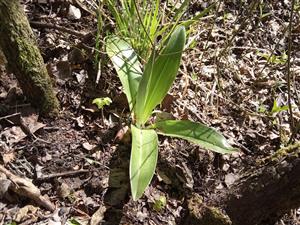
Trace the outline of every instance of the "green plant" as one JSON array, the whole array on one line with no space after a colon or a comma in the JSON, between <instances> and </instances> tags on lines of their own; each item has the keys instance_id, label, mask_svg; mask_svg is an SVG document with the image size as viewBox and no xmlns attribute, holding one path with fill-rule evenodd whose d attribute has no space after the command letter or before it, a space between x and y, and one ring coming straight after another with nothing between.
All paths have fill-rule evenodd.
<instances>
[{"instance_id":1,"label":"green plant","mask_svg":"<svg viewBox=\"0 0 300 225\"><path fill-rule=\"evenodd\" d=\"M151 45L154 41L159 32L158 31L161 21L162 16L158 14L160 4L160 0L149 1L147 0L104 0L104 3L108 8L113 18L116 25L117 31L118 36L128 39L130 43L138 54L142 57L146 57Z\"/></svg>"},{"instance_id":2,"label":"green plant","mask_svg":"<svg viewBox=\"0 0 300 225\"><path fill-rule=\"evenodd\" d=\"M273 106L270 113L273 115L279 113L283 111L288 111L289 108L288 105L286 105L280 106L277 101L278 100L274 99Z\"/></svg>"},{"instance_id":3,"label":"green plant","mask_svg":"<svg viewBox=\"0 0 300 225\"><path fill-rule=\"evenodd\" d=\"M152 124L147 123L153 112L156 106L160 104L170 88L175 79L179 68L180 62L186 39L186 32L184 26L178 26L171 34L165 46L159 53L154 50L145 66L144 72L142 72L141 65L133 49L128 43L116 36L111 37L107 39L106 50L115 68L123 86L129 105L132 115L132 122L131 126L132 138L132 145L130 163L130 178L131 190L134 201L141 197L144 191L149 184L154 174L156 166L158 154L158 134L169 136L182 138L191 142L198 144L203 147L221 153L230 153L235 151L227 142L225 138L219 133L213 129L202 124L189 121L167 120L157 121Z\"/></svg>"},{"instance_id":4,"label":"green plant","mask_svg":"<svg viewBox=\"0 0 300 225\"><path fill-rule=\"evenodd\" d=\"M149 55L155 44L163 44L168 38L168 34L176 25L180 24L189 29L187 33L191 32L190 27L211 11L215 6L214 2L201 12L198 13L189 18L183 19L190 3L190 0L176 1L173 2L157 0L150 1L148 0L104 0L102 4L108 8L116 26L115 32L118 36L129 42L132 47L142 59L148 59ZM102 20L98 20L98 27L102 27ZM162 39L158 43L157 39ZM102 11L100 7L98 11Z\"/></svg>"},{"instance_id":5,"label":"green plant","mask_svg":"<svg viewBox=\"0 0 300 225\"><path fill-rule=\"evenodd\" d=\"M97 98L92 101L92 104L96 104L98 108L98 109L102 109L105 105L109 106L112 102L112 101L109 97L105 97L103 98Z\"/></svg>"},{"instance_id":6,"label":"green plant","mask_svg":"<svg viewBox=\"0 0 300 225\"><path fill-rule=\"evenodd\" d=\"M288 105L282 105L282 106L278 103L276 99L274 99L272 108L269 112L267 109L264 105L260 105L258 109L258 112L266 114L267 116L274 117L279 113L284 111L288 111L289 108Z\"/></svg>"},{"instance_id":7,"label":"green plant","mask_svg":"<svg viewBox=\"0 0 300 225\"><path fill-rule=\"evenodd\" d=\"M153 209L157 211L158 212L162 211L165 207L167 203L167 200L165 196L159 196L159 197L157 200L156 198L153 205Z\"/></svg>"},{"instance_id":8,"label":"green plant","mask_svg":"<svg viewBox=\"0 0 300 225\"><path fill-rule=\"evenodd\" d=\"M258 52L257 54L262 57L266 59L268 63L284 65L287 61L287 55L284 51L281 55L278 56L273 54L270 55L270 54Z\"/></svg>"}]
</instances>

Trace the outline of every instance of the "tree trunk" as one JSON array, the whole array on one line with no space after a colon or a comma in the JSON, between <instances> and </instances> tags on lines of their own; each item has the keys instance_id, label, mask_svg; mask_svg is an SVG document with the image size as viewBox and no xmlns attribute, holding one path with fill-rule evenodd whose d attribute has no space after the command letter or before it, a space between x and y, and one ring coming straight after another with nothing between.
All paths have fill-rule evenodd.
<instances>
[{"instance_id":1,"label":"tree trunk","mask_svg":"<svg viewBox=\"0 0 300 225\"><path fill-rule=\"evenodd\" d=\"M35 37L31 29L26 16L18 0L0 0L0 46L8 62L8 67L10 71L14 73L25 95L34 107L39 108L42 114L54 114L58 112L59 105L52 88L51 80L49 76L41 55L36 43Z\"/></svg>"},{"instance_id":2,"label":"tree trunk","mask_svg":"<svg viewBox=\"0 0 300 225\"><path fill-rule=\"evenodd\" d=\"M272 156L260 162L256 168L244 174L230 189L218 194L207 204L202 203L202 198L195 194L188 200L187 205L190 212L186 219L185 224L201 224L206 225L210 224L219 225L270 225L275 223L278 219L291 210L300 206L300 143L296 144L280 150Z\"/></svg>"}]
</instances>

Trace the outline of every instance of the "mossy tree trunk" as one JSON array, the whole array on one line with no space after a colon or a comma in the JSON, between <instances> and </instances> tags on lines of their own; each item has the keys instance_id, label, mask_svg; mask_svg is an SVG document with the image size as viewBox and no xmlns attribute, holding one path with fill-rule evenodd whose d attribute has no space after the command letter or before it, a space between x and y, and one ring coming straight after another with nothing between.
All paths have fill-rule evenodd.
<instances>
[{"instance_id":1,"label":"mossy tree trunk","mask_svg":"<svg viewBox=\"0 0 300 225\"><path fill-rule=\"evenodd\" d=\"M8 62L8 67L10 71L14 73L25 95L31 103L34 106L40 109L41 113L45 115L54 114L58 112L59 105L52 88L51 80L47 72L43 59L37 46L36 40L27 18L18 0L0 0L0 46Z\"/></svg>"}]
</instances>

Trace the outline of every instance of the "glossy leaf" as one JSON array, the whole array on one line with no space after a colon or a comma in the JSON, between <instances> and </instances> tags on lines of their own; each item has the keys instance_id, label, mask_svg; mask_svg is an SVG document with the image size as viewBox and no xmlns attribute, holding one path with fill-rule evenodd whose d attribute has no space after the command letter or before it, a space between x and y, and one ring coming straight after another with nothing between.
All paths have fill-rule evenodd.
<instances>
[{"instance_id":1,"label":"glossy leaf","mask_svg":"<svg viewBox=\"0 0 300 225\"><path fill-rule=\"evenodd\" d=\"M145 190L149 184L154 174L156 166L158 154L158 140L157 133L153 130L139 129L133 125L131 126L132 134L132 146L130 162L130 177L131 191L134 201L141 197Z\"/></svg>"},{"instance_id":2,"label":"glossy leaf","mask_svg":"<svg viewBox=\"0 0 300 225\"><path fill-rule=\"evenodd\" d=\"M135 100L138 88L142 75L141 69L141 65L136 54L130 45L126 42L118 37L114 36L107 39L106 47L106 51L112 62L116 70L120 80L124 89L124 93L126 94L130 109L132 109L135 103Z\"/></svg>"},{"instance_id":3,"label":"glossy leaf","mask_svg":"<svg viewBox=\"0 0 300 225\"><path fill-rule=\"evenodd\" d=\"M231 153L237 150L231 147L223 136L218 132L214 129L202 124L189 121L169 120L161 121L154 124L154 125L159 132L159 134L175 137L181 138L199 145L204 148L210 150L220 153L224 154L225 153Z\"/></svg>"},{"instance_id":4,"label":"glossy leaf","mask_svg":"<svg viewBox=\"0 0 300 225\"><path fill-rule=\"evenodd\" d=\"M146 65L142 78L140 82L136 99L136 105L134 109L136 118L136 123L140 126L144 125L151 115L153 110L163 99L167 93L176 77L179 67L182 53L185 43L186 34L184 26L178 26L175 30L171 35L168 42L166 46L161 53L157 56L153 53Z\"/></svg>"}]
</instances>

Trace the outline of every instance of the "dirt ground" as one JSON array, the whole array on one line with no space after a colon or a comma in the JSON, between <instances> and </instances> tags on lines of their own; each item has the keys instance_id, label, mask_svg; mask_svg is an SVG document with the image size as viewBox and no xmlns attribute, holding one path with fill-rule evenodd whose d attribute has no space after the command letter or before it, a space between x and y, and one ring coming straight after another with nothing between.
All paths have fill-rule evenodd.
<instances>
[{"instance_id":1,"label":"dirt ground","mask_svg":"<svg viewBox=\"0 0 300 225\"><path fill-rule=\"evenodd\" d=\"M82 13L80 19L74 19L68 12L70 5L67 1L46 3L23 0L23 6L31 22L61 106L61 113L55 118L43 118L28 104L13 75L4 69L4 59L0 56L0 145L1 165L16 175L28 178L55 207L55 211L51 212L28 198L5 190L5 184L0 180L0 224L164 224L181 224L187 212L186 198L193 193L201 195L204 201L219 190L229 189L242 172L255 166L258 160L268 156L287 144L291 135L288 110L286 71L288 40L287 30L291 6L290 1L277 1L264 1L257 8L251 9L251 1L228 1L215 4L217 8L201 19L191 30L188 40L191 44L184 54L179 74L173 87L161 106L161 110L171 113L177 119L188 119L206 124L222 132L232 145L241 151L228 155L222 155L208 151L182 140L160 137L158 166L151 184L142 198L137 201L131 200L128 173L130 146L130 135L125 131L130 119L126 99L115 71L106 55L101 53L102 61L100 78L97 83L98 66L95 62L94 53L97 19L85 6L75 5ZM296 9L292 34L292 101L295 124L300 124L300 65L299 56L300 44L299 7ZM277 225L300 225L300 209L294 209L280 220ZM195 1L190 4L186 18L203 10L210 2ZM91 102L98 97L110 97L113 103L99 111ZM24 133L24 126L30 129L30 133ZM300 135L296 132L295 140L300 141Z\"/></svg>"}]
</instances>

